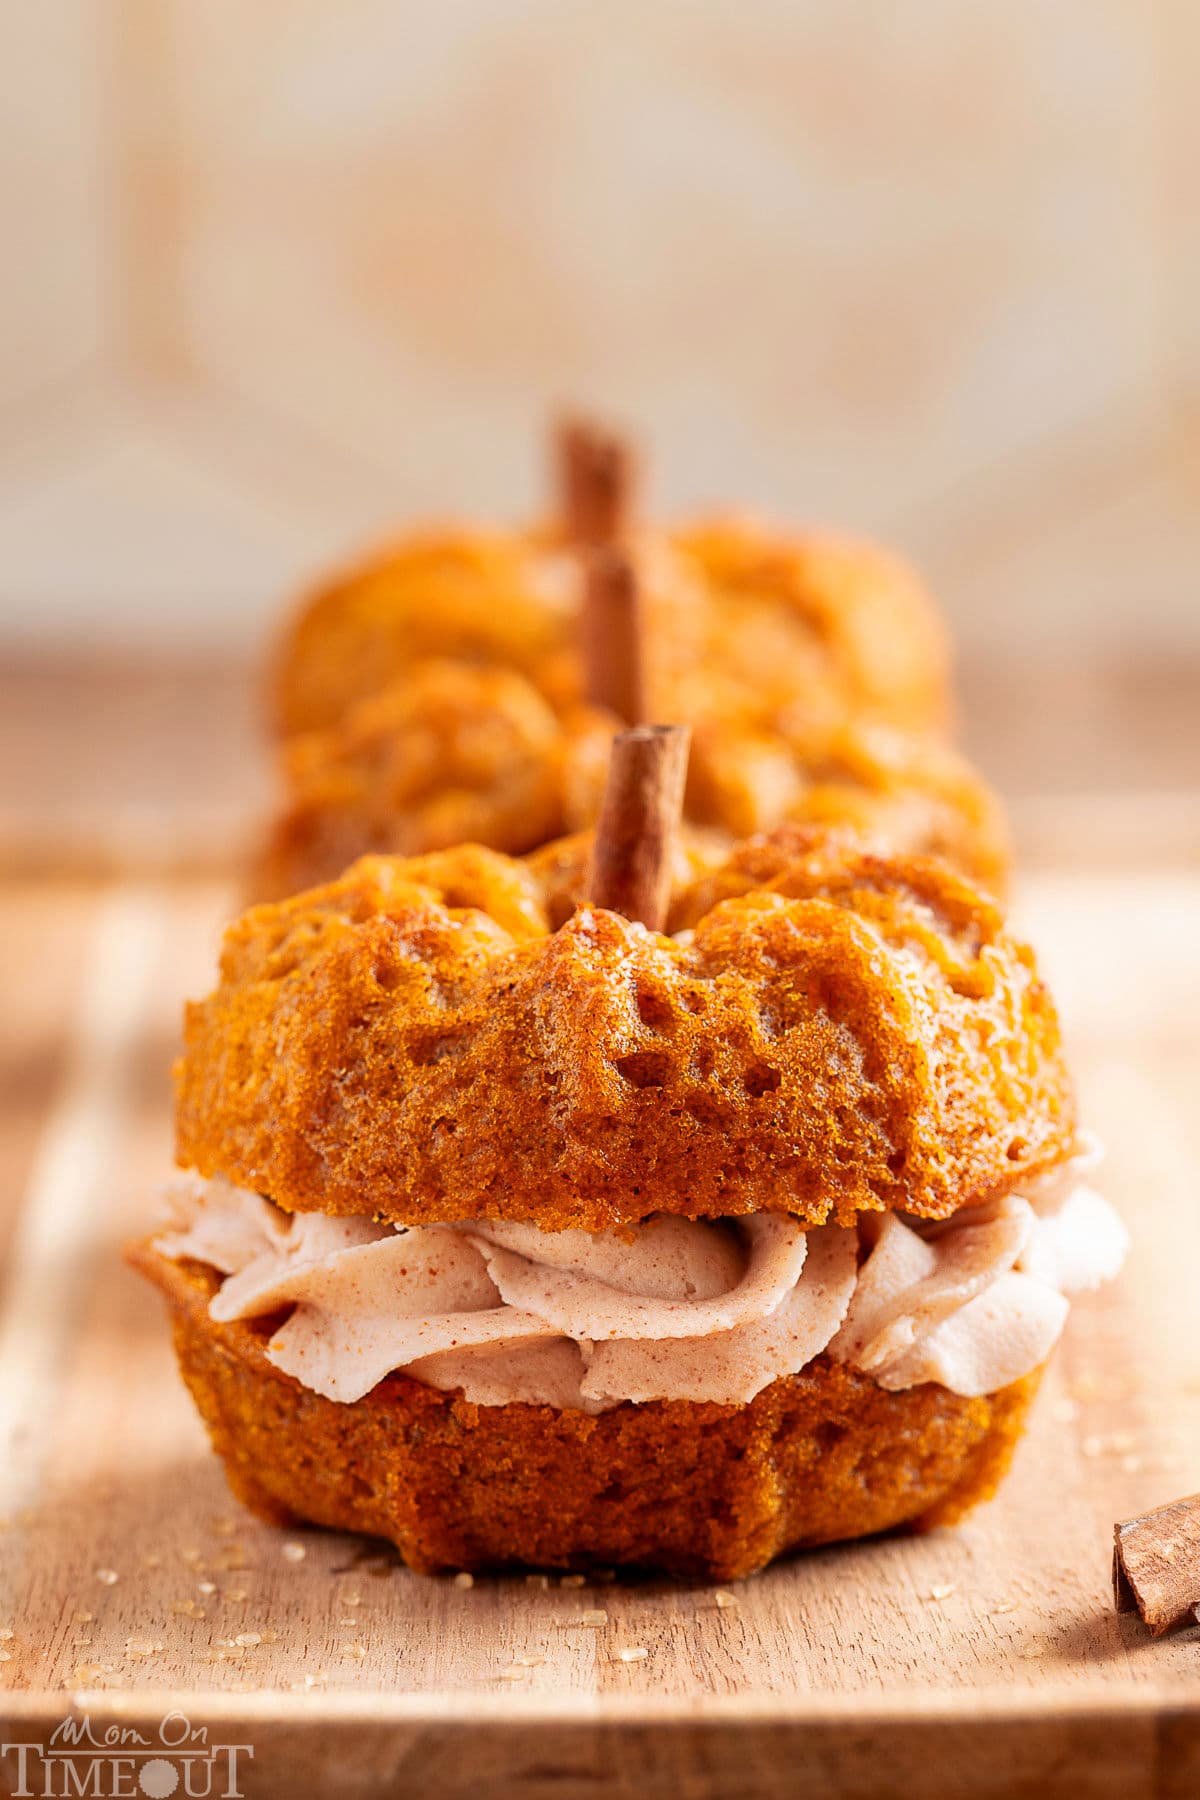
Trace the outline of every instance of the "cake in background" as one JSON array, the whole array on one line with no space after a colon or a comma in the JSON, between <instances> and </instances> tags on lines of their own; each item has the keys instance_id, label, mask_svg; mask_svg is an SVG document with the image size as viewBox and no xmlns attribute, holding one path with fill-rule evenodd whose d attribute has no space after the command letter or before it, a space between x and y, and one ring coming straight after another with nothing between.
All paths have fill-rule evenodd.
<instances>
[{"instance_id":1,"label":"cake in background","mask_svg":"<svg viewBox=\"0 0 1200 1800\"><path fill-rule=\"evenodd\" d=\"M275 712L285 738L279 757L285 799L256 857L251 893L271 899L332 877L363 852L414 854L468 840L518 854L594 823L613 731L654 716L689 722L694 739L684 813L698 849L719 856L736 840L787 821L847 823L884 848L945 856L982 885L1001 892L1007 875L1007 834L999 801L943 737L950 709L947 648L930 600L906 566L882 550L825 536L776 534L731 517L664 532L636 526L636 456L620 438L574 422L557 434L557 522L523 534L456 530L414 535L324 590L292 622L275 665Z\"/></svg>"},{"instance_id":2,"label":"cake in background","mask_svg":"<svg viewBox=\"0 0 1200 1800\"><path fill-rule=\"evenodd\" d=\"M685 703L687 678L720 673L727 704L764 722L792 707L809 719L870 718L911 731L946 731L951 711L948 648L932 600L904 561L877 547L826 534L779 532L737 515L663 529L638 521L638 461L630 445L604 429L569 420L554 436L554 515L544 524L513 530L452 525L413 532L373 553L305 599L286 629L272 670L272 713L281 737L336 725L355 701L379 692L429 656L517 670L558 710L587 696L579 638L579 557L606 544L622 543L638 566L650 649L646 703L653 716L665 716L659 684L680 684Z\"/></svg>"}]
</instances>

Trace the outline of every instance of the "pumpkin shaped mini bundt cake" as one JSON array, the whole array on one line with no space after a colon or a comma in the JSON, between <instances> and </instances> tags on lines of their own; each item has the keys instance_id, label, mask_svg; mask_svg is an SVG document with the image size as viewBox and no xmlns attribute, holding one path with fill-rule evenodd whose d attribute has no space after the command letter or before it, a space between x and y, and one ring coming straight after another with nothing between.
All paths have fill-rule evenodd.
<instances>
[{"instance_id":1,"label":"pumpkin shaped mini bundt cake","mask_svg":"<svg viewBox=\"0 0 1200 1800\"><path fill-rule=\"evenodd\" d=\"M282 738L337 726L357 702L381 692L426 658L443 658L518 671L557 710L574 707L586 694L578 614L578 556L619 541L635 553L646 588L647 637L658 648L644 716L691 719L701 713L750 710L764 729L784 710L813 723L865 718L915 732L944 732L950 715L948 647L933 605L918 579L900 559L873 546L823 534L783 532L740 518L719 518L671 529L634 528L636 460L628 444L596 427L570 423L558 434L555 459L556 519L545 525L510 531L448 527L413 533L371 554L304 601L287 628L272 672L272 712Z\"/></svg>"},{"instance_id":2,"label":"pumpkin shaped mini bundt cake","mask_svg":"<svg viewBox=\"0 0 1200 1800\"><path fill-rule=\"evenodd\" d=\"M714 851L787 820L848 824L882 848L945 856L983 887L1003 892L1009 855L1002 809L981 778L937 736L896 730L847 712L835 685L816 675L803 703L789 687L787 645L772 641L768 600L751 595L743 634L735 626L758 567L765 594L781 557L738 560L730 546L747 540L731 530L706 536L714 566L732 597L704 605L642 552L609 545L576 558L578 698L553 704L529 670L457 656L414 658L384 689L350 705L337 724L289 739L281 755L286 803L267 834L250 878L253 898L273 899L332 878L360 853L418 854L468 840L518 854L595 823L613 731L657 712L691 723L693 745L686 796L686 826Z\"/></svg>"},{"instance_id":3,"label":"pumpkin shaped mini bundt cake","mask_svg":"<svg viewBox=\"0 0 1200 1800\"><path fill-rule=\"evenodd\" d=\"M1054 1008L1033 962L994 903L946 866L794 827L737 849L722 867L689 879L670 844L685 781L686 732L644 727L619 737L584 875L580 842L521 861L472 846L407 859L365 858L334 883L248 912L227 932L217 990L189 1009L177 1084L177 1182L168 1229L130 1253L169 1298L182 1369L238 1495L263 1516L388 1536L414 1569L624 1564L730 1580L795 1547L955 1519L1000 1480L1073 1291L1113 1274L1125 1248L1122 1226L1090 1187ZM549 892L572 866L590 898L555 925Z\"/></svg>"},{"instance_id":4,"label":"pumpkin shaped mini bundt cake","mask_svg":"<svg viewBox=\"0 0 1200 1800\"><path fill-rule=\"evenodd\" d=\"M612 739L623 721L605 706L581 703L556 714L531 681L517 671L441 659L419 663L382 693L354 704L340 725L293 739L282 751L288 804L267 832L250 880L254 898L275 899L331 879L363 853L418 854L470 841L518 855L596 823ZM734 842L787 821L849 827L884 850L942 856L983 888L1002 894L1008 879L1008 840L1002 806L982 778L948 744L860 721L835 725L782 721L770 732L730 715L696 717L685 802L685 831L696 852L719 860Z\"/></svg>"}]
</instances>

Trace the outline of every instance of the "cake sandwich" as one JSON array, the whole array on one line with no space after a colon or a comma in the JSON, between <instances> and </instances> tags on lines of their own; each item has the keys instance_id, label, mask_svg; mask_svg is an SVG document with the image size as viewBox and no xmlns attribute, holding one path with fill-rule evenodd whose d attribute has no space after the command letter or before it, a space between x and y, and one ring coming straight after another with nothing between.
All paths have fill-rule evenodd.
<instances>
[{"instance_id":1,"label":"cake sandwich","mask_svg":"<svg viewBox=\"0 0 1200 1800\"><path fill-rule=\"evenodd\" d=\"M515 671L558 712L586 698L578 599L580 562L604 547L621 546L638 564L654 655L652 716L693 716L688 682L721 671L722 706L752 713L763 723L788 710L815 722L864 717L905 731L944 733L950 714L949 658L945 635L930 596L904 560L876 546L823 532L780 530L737 515L657 527L639 516L637 458L629 443L596 426L568 423L554 437L552 500L547 520L521 530L450 524L410 532L361 559L304 598L286 627L271 672L271 709L281 739L336 726L357 702L383 691L431 658Z\"/></svg>"},{"instance_id":2,"label":"cake sandwich","mask_svg":"<svg viewBox=\"0 0 1200 1800\"><path fill-rule=\"evenodd\" d=\"M614 694L557 711L516 671L437 658L423 663L381 693L357 702L338 725L291 739L280 753L286 801L263 838L251 878L252 897L273 900L333 878L359 856L371 853L414 855L471 841L517 855L596 825L613 736L630 722ZM734 843L787 823L846 827L886 850L943 857L990 892L1005 892L1010 844L1002 805L978 772L947 743L863 720L817 723L798 717L777 721L769 728L704 703L699 680L692 682L693 746L685 795L684 836L694 856L720 861Z\"/></svg>"},{"instance_id":3,"label":"cake sandwich","mask_svg":"<svg viewBox=\"0 0 1200 1800\"><path fill-rule=\"evenodd\" d=\"M1124 1228L1094 1187L1051 997L996 902L942 861L873 851L843 832L793 828L734 849L721 865L690 875L673 842L685 785L686 730L640 726L617 737L595 834L521 860L478 846L359 861L332 883L250 910L227 931L217 988L189 1009L177 1083L177 1178L164 1227L130 1254L168 1298L181 1368L238 1496L264 1518L370 1532L392 1540L413 1569L637 1567L730 1580L798 1547L951 1521L996 1489L1075 1292L1113 1276L1124 1252ZM585 898L552 904L565 865Z\"/></svg>"},{"instance_id":4,"label":"cake sandwich","mask_svg":"<svg viewBox=\"0 0 1200 1800\"><path fill-rule=\"evenodd\" d=\"M1001 893L1007 877L1008 837L999 800L939 731L948 710L944 644L929 601L907 569L880 550L814 537L785 538L729 519L667 533L635 528L630 451L601 433L576 430L561 455L559 527L529 536L415 538L319 598L295 623L277 665L283 803L254 861L251 895L273 899L332 878L361 853L417 854L470 840L517 855L596 823L613 732L660 716L685 721L693 729L684 822L697 847L722 856L733 842L785 822L849 824L884 848L945 856L980 884Z\"/></svg>"}]
</instances>

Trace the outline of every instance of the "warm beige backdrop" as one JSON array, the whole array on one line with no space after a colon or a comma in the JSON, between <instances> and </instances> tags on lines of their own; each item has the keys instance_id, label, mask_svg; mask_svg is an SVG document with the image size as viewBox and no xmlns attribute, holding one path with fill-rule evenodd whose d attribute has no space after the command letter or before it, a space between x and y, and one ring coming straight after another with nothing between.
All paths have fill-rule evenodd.
<instances>
[{"instance_id":1,"label":"warm beige backdrop","mask_svg":"<svg viewBox=\"0 0 1200 1800\"><path fill-rule=\"evenodd\" d=\"M253 639L297 576L370 530L416 510L527 508L538 493L536 429L555 398L587 399L641 426L655 449L658 496L673 505L743 494L777 510L894 535L928 564L970 650L1010 652L1027 632L1059 658L1138 640L1144 650L1200 649L1197 378L1200 367L1200 237L1192 188L1200 157L1200 8L1186 0L448 0L18 0L0 9L0 630L9 641L210 644Z\"/></svg>"}]
</instances>

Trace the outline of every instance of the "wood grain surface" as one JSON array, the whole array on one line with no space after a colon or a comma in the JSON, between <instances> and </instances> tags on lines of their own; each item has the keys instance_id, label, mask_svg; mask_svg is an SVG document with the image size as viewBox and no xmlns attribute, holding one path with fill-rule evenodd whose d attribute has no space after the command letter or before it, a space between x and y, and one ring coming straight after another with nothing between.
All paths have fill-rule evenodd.
<instances>
[{"instance_id":1,"label":"wood grain surface","mask_svg":"<svg viewBox=\"0 0 1200 1800\"><path fill-rule=\"evenodd\" d=\"M1108 1586L1113 1522L1200 1487L1200 1354L1194 1262L1200 1122L1200 874L1144 867L1127 873L1037 876L1018 900L1066 1014L1088 1117L1109 1145L1103 1184L1134 1230L1134 1254L1112 1290L1077 1304L1008 1487L957 1531L835 1549L791 1561L732 1588L480 1578L470 1587L409 1575L385 1547L319 1531L286 1533L261 1526L233 1502L175 1373L159 1301L120 1264L121 1239L144 1228L169 1161L169 1072L181 996L207 986L230 890L219 881L13 882L1 889L0 1234L6 1281L0 1323L0 1743L44 1743L67 1713L134 1726L153 1745L163 1715L178 1708L215 1743L251 1745L239 1782L247 1795L488 1793L489 1799L630 1793L695 1800L776 1794L1165 1798L1200 1792L1200 1632L1152 1643L1136 1619L1115 1615Z\"/></svg>"}]
</instances>

